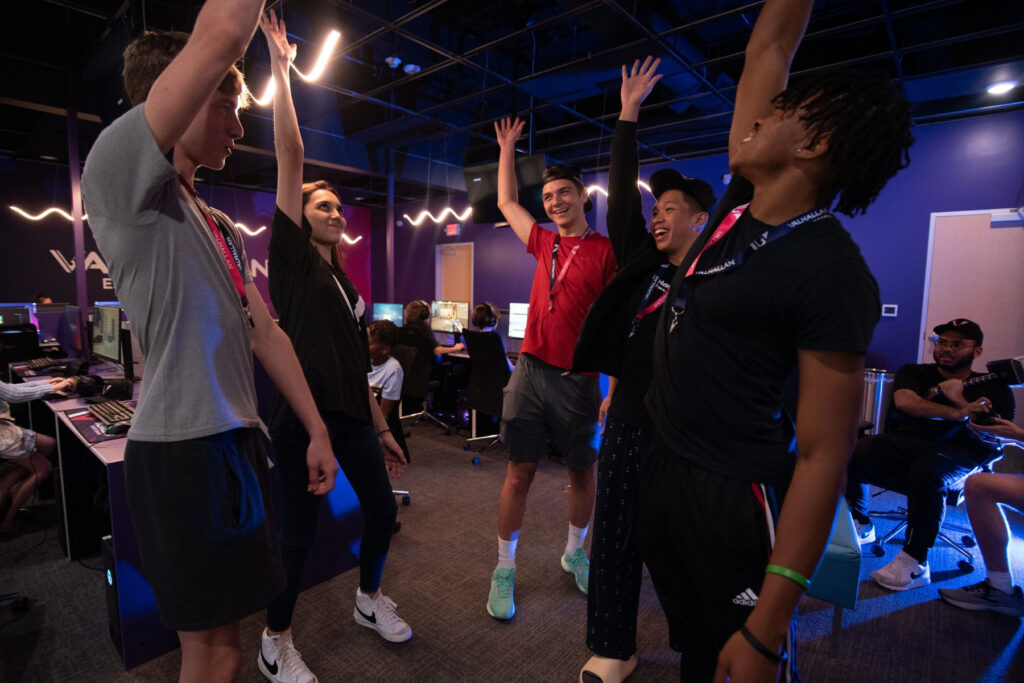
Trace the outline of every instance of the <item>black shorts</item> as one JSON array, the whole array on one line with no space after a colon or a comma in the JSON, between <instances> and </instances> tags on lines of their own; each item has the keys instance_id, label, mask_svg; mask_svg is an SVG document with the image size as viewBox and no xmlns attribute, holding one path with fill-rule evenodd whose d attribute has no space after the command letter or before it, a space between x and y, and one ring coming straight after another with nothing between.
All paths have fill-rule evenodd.
<instances>
[{"instance_id":1,"label":"black shorts","mask_svg":"<svg viewBox=\"0 0 1024 683\"><path fill-rule=\"evenodd\" d=\"M163 625L176 631L201 631L233 623L265 607L284 588L285 582L279 551L276 510L271 507L266 439L258 429L238 429L202 438L176 442L143 442L128 440L125 453L125 475L128 501L145 575L152 588Z\"/></svg>"},{"instance_id":2,"label":"black shorts","mask_svg":"<svg viewBox=\"0 0 1024 683\"><path fill-rule=\"evenodd\" d=\"M638 484L635 526L642 559L646 564L669 624L671 648L681 653L682 667L690 681L712 680L720 649L745 621L756 604L774 542L774 530L784 491L779 488L729 478L699 467L674 456L660 444L651 459L644 465ZM787 640L788 666L793 665L792 638ZM782 680L793 680L795 669L783 673Z\"/></svg>"},{"instance_id":3,"label":"black shorts","mask_svg":"<svg viewBox=\"0 0 1024 683\"><path fill-rule=\"evenodd\" d=\"M504 441L509 459L514 462L538 462L547 454L549 440L567 467L572 470L585 470L597 460L596 438L598 413L601 400L598 378L576 373L568 373L524 353L519 357L511 377L503 392L503 409L502 413Z\"/></svg>"}]
</instances>

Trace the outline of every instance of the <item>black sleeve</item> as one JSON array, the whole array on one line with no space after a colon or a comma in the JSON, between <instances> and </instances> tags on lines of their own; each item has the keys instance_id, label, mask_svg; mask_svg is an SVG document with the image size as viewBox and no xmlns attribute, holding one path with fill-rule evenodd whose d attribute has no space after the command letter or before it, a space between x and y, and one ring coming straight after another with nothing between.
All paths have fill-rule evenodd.
<instances>
[{"instance_id":1,"label":"black sleeve","mask_svg":"<svg viewBox=\"0 0 1024 683\"><path fill-rule=\"evenodd\" d=\"M311 228L304 216L302 226L298 225L277 207L275 211L271 228L272 232L268 252L269 268L272 272L275 267L283 267L289 271L302 273L307 272L316 262L313 257L320 258L310 241Z\"/></svg>"},{"instance_id":2,"label":"black sleeve","mask_svg":"<svg viewBox=\"0 0 1024 683\"><path fill-rule=\"evenodd\" d=\"M881 308L877 285L863 259L850 257L830 263L799 285L799 294L794 297L793 324L798 349L848 352L862 354L867 352Z\"/></svg>"},{"instance_id":3,"label":"black sleeve","mask_svg":"<svg viewBox=\"0 0 1024 683\"><path fill-rule=\"evenodd\" d=\"M900 367L896 372L893 383L893 392L903 389L907 389L912 391L919 396L924 397L925 393L935 384L921 371L929 367L925 365L913 364L908 364Z\"/></svg>"},{"instance_id":4,"label":"black sleeve","mask_svg":"<svg viewBox=\"0 0 1024 683\"><path fill-rule=\"evenodd\" d=\"M619 120L616 124L613 136L609 171L608 206L606 220L608 234L616 260L620 264L625 263L631 253L649 242L653 245L652 239L646 228L646 223L643 215L641 195L637 183L639 167L636 138L637 123Z\"/></svg>"}]
</instances>

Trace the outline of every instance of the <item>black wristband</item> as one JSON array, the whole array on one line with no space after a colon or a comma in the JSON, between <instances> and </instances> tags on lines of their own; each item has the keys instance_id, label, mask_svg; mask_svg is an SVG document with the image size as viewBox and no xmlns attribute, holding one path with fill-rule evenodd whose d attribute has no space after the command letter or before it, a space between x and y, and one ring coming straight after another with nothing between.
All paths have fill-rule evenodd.
<instances>
[{"instance_id":1,"label":"black wristband","mask_svg":"<svg viewBox=\"0 0 1024 683\"><path fill-rule=\"evenodd\" d=\"M387 433L391 433L392 429L385 429L377 432L377 437L379 438L382 434Z\"/></svg>"},{"instance_id":2,"label":"black wristband","mask_svg":"<svg viewBox=\"0 0 1024 683\"><path fill-rule=\"evenodd\" d=\"M784 650L781 654L776 654L768 648L751 633L744 623L740 628L739 631L749 644L760 654L775 664L779 664L787 659L787 654Z\"/></svg>"}]
</instances>

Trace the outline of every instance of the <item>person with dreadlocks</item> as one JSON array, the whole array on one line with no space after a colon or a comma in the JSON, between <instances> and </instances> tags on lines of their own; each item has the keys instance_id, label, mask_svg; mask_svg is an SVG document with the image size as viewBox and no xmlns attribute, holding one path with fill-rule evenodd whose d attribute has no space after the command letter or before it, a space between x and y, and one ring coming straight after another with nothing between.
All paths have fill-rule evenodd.
<instances>
[{"instance_id":1,"label":"person with dreadlocks","mask_svg":"<svg viewBox=\"0 0 1024 683\"><path fill-rule=\"evenodd\" d=\"M653 339L654 378L645 400L657 432L656 445L638 483L637 540L670 625L670 645L681 654L681 672L687 681L770 681L795 679L791 618L828 538L859 419L864 357L880 312L878 288L856 245L829 209L853 216L864 212L895 172L907 165L911 140L909 106L889 83L851 74L827 73L787 88L789 66L809 19L813 0L766 0L748 42L729 138L730 184L701 235L677 269ZM798 379L795 427L783 405L783 391L796 372Z\"/></svg>"}]
</instances>

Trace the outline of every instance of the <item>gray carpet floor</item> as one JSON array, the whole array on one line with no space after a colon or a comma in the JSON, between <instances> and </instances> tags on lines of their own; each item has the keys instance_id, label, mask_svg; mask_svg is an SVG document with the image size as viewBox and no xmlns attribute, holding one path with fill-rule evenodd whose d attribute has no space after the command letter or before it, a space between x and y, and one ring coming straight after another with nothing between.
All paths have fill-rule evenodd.
<instances>
[{"instance_id":1,"label":"gray carpet floor","mask_svg":"<svg viewBox=\"0 0 1024 683\"><path fill-rule=\"evenodd\" d=\"M403 529L394 536L383 587L415 632L411 642L390 645L351 619L357 575L353 570L302 593L294 618L295 642L321 681L574 681L589 655L584 643L585 599L558 563L566 535L566 478L561 467L543 462L535 480L519 545L516 618L507 624L491 619L484 610L490 575L496 559L496 500L506 468L500 448L491 448L475 467L462 447L464 440L425 424L415 427L410 441L414 462L400 484L412 491L412 504L398 510ZM974 573L964 573L951 551L938 546L932 556L933 585L904 593L889 593L866 580L869 573L890 560L900 548L894 540L882 558L864 557L858 610L845 612L837 652L830 653L831 605L805 598L797 614L798 659L804 681L1024 681L1024 657L1019 656L1024 630L1020 619L958 610L937 600L936 588L971 583L983 577L979 558ZM0 593L17 590L31 597L32 608L21 616L0 605L0 681L175 681L180 661L176 650L125 673L108 635L99 557L71 563L62 558L52 523L52 505L36 508L35 530L0 547ZM667 627L646 574L639 617L640 666L630 681L679 681L678 656L667 647ZM254 615L241 622L244 653L241 681L264 681L255 665L263 615ZM1024 542L1014 541L1014 575L1024 581ZM1011 525L1018 536L1024 529L1022 519L1012 514ZM949 520L964 522L963 511L950 510ZM880 506L900 501L878 500Z\"/></svg>"}]
</instances>

